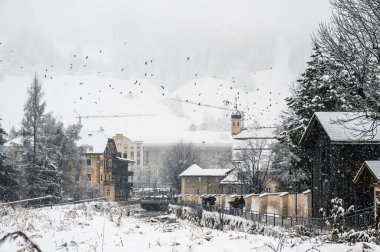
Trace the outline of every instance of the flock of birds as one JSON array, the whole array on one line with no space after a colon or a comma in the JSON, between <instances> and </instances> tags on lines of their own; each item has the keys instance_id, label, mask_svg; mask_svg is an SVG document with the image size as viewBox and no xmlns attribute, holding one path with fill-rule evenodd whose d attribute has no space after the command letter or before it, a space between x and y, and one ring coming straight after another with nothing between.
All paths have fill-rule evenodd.
<instances>
[{"instance_id":1,"label":"flock of birds","mask_svg":"<svg viewBox=\"0 0 380 252\"><path fill-rule=\"evenodd\" d=\"M243 85L239 83L235 77L231 77L230 81L223 81L218 79L216 75L211 76L220 82L215 91L215 96L221 97L218 106L223 105L227 111L232 108L244 112L246 119L251 120L258 117L258 113L262 116L267 113L270 113L273 106L278 103L281 93L271 91L260 95L268 105L259 110L255 110L258 101L247 98L253 93L260 94L260 86L254 90L250 89L249 85ZM120 88L112 84L106 83L104 87L114 92L114 95L125 95L129 98L133 98L136 95L144 95L144 80L148 80L153 83L155 75L149 66L155 63L153 59L145 59L140 62L146 69L143 73L140 78L134 80L128 90ZM93 90L92 86L82 81L78 81L79 86L86 86L87 91L74 99L73 103L78 105L86 100L91 100L94 106L98 106L102 98L102 93L104 89ZM80 71L89 67L91 59L103 54L103 49L98 49L98 56L92 55L80 55L76 53L72 54L71 61L67 66L68 74L75 69ZM193 73L193 100L189 98L183 101L191 104L201 106L206 106L210 107L210 104L199 101L203 98L207 99L201 90L203 85L207 85L207 83L202 83L202 79L198 73ZM53 80L53 74L54 64L50 64L49 66L44 68L42 75L44 79ZM164 98L171 98L167 95L169 87L161 82L158 88L160 91L159 95ZM124 66L119 69L120 72L134 71ZM186 62L191 62L192 58L186 55L183 60ZM0 57L0 69L5 60ZM9 50L10 54L18 53L13 50ZM0 41L0 52L4 44ZM97 75L101 75L102 71L97 71ZM195 102L194 97L200 98ZM24 69L24 66L19 66L20 69ZM264 70L273 70L271 67ZM196 107L192 111L197 112ZM243 101L251 100L249 103ZM227 118L230 113L226 113ZM124 45L128 44L124 41Z\"/></svg>"}]
</instances>

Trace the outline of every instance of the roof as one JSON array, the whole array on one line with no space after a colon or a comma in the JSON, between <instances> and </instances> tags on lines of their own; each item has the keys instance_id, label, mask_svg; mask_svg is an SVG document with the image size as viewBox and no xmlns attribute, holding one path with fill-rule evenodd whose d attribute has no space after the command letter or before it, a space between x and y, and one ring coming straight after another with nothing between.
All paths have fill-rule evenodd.
<instances>
[{"instance_id":1,"label":"roof","mask_svg":"<svg viewBox=\"0 0 380 252\"><path fill-rule=\"evenodd\" d=\"M276 128L274 127L259 127L255 128L248 128L242 129L240 133L236 134L233 135L233 139L245 140L248 139L276 139L276 135L275 132Z\"/></svg>"},{"instance_id":2,"label":"roof","mask_svg":"<svg viewBox=\"0 0 380 252\"><path fill-rule=\"evenodd\" d=\"M102 153L105 151L108 141L108 137L102 132L87 132L79 141L79 145L88 145L92 147L85 153Z\"/></svg>"},{"instance_id":3,"label":"roof","mask_svg":"<svg viewBox=\"0 0 380 252\"><path fill-rule=\"evenodd\" d=\"M136 162L133 160L119 157L116 157L117 159L124 162L132 163Z\"/></svg>"},{"instance_id":4,"label":"roof","mask_svg":"<svg viewBox=\"0 0 380 252\"><path fill-rule=\"evenodd\" d=\"M179 175L179 177L190 176L210 176L223 177L227 175L232 169L204 169L195 164L193 164Z\"/></svg>"},{"instance_id":5,"label":"roof","mask_svg":"<svg viewBox=\"0 0 380 252\"><path fill-rule=\"evenodd\" d=\"M242 184L242 183L238 178L237 170L235 169L227 175L220 183L221 184Z\"/></svg>"},{"instance_id":6,"label":"roof","mask_svg":"<svg viewBox=\"0 0 380 252\"><path fill-rule=\"evenodd\" d=\"M380 182L380 162L379 160L376 160L372 161L365 161L361 168L359 170L354 179L355 184L359 179L360 176L366 167L367 167L370 172L377 181Z\"/></svg>"},{"instance_id":7,"label":"roof","mask_svg":"<svg viewBox=\"0 0 380 252\"><path fill-rule=\"evenodd\" d=\"M370 130L373 123L372 119L365 118L363 113L355 112L315 112L311 119L307 128L300 141L300 144L304 143L307 139L310 133L311 129L314 125L317 120L323 128L331 141L336 142L361 142L380 143L380 133L376 129L373 131ZM368 131L367 134L363 132Z\"/></svg>"},{"instance_id":8,"label":"roof","mask_svg":"<svg viewBox=\"0 0 380 252\"><path fill-rule=\"evenodd\" d=\"M6 142L4 145L5 147L20 146L22 145L22 138L23 137L19 136L15 138Z\"/></svg>"}]
</instances>

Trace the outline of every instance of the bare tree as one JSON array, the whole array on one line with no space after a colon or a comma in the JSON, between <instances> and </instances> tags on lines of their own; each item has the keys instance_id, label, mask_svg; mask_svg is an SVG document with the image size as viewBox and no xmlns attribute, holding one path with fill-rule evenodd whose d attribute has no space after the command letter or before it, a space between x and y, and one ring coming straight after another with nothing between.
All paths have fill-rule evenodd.
<instances>
[{"instance_id":1,"label":"bare tree","mask_svg":"<svg viewBox=\"0 0 380 252\"><path fill-rule=\"evenodd\" d=\"M379 77L380 69L380 2L376 0L330 0L334 10L333 15L329 24L321 24L318 32L314 38L315 41L325 53L341 64L347 72L349 77L346 77L338 82L337 85L342 85L347 94L355 95L359 96L361 101L360 108L363 112L362 116L374 120L380 120L380 81Z\"/></svg>"},{"instance_id":2,"label":"bare tree","mask_svg":"<svg viewBox=\"0 0 380 252\"><path fill-rule=\"evenodd\" d=\"M200 164L200 157L199 153L191 143L186 143L181 141L171 146L163 153L162 160L163 170L162 168L163 175L167 183L171 184L174 189L179 193L181 186L181 182L179 176L184 170L188 168L193 164Z\"/></svg>"},{"instance_id":3,"label":"bare tree","mask_svg":"<svg viewBox=\"0 0 380 252\"><path fill-rule=\"evenodd\" d=\"M269 178L269 173L271 166L273 154L270 150L267 150L268 144L267 140L258 139L252 140L246 140L239 150L234 153L234 164L236 169L238 173L238 179L243 183L244 189L250 192L255 193L260 193L265 189L265 184Z\"/></svg>"}]
</instances>

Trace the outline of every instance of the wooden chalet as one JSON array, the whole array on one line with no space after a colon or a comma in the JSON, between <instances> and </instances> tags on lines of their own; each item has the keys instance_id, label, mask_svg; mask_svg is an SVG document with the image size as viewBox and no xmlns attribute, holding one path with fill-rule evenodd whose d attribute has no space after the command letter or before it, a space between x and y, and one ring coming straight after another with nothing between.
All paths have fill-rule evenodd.
<instances>
[{"instance_id":1,"label":"wooden chalet","mask_svg":"<svg viewBox=\"0 0 380 252\"><path fill-rule=\"evenodd\" d=\"M375 160L380 158L380 134L370 130L371 122L362 118L360 113L336 112L316 112L312 117L306 130L300 141L300 145L309 155L311 159L312 187L312 214L316 217L321 216L320 209L323 208L329 210L331 207L330 199L337 197L343 199L344 207L348 207L353 204L358 209L371 206L371 199L362 195L362 190L352 182L356 173L366 160Z\"/></svg>"},{"instance_id":2,"label":"wooden chalet","mask_svg":"<svg viewBox=\"0 0 380 252\"><path fill-rule=\"evenodd\" d=\"M354 183L358 186L361 191L363 196L369 199L373 204L376 216L380 216L380 163L379 159L374 161L367 161L362 165L360 169L357 173L354 179Z\"/></svg>"}]
</instances>

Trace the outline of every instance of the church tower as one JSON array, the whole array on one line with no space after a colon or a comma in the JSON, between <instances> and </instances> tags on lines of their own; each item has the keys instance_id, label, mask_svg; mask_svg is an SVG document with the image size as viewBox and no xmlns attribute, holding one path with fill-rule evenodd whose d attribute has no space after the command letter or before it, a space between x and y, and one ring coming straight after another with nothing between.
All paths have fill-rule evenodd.
<instances>
[{"instance_id":1,"label":"church tower","mask_svg":"<svg viewBox=\"0 0 380 252\"><path fill-rule=\"evenodd\" d=\"M244 117L242 112L238 111L231 113L231 133L232 135L239 134L243 128L244 127L243 122L244 124Z\"/></svg>"}]
</instances>

